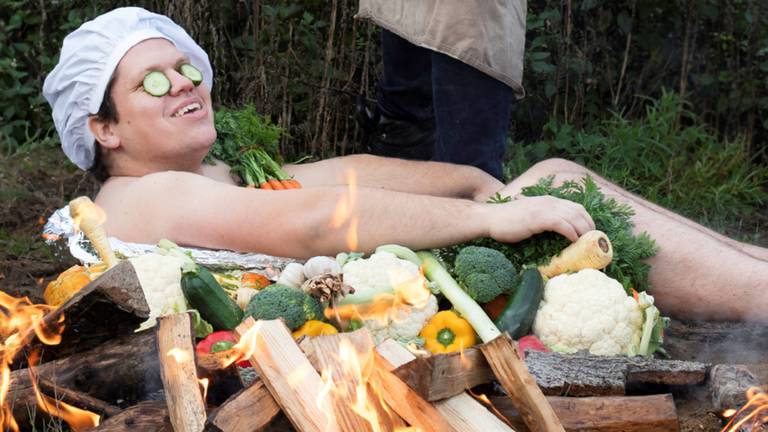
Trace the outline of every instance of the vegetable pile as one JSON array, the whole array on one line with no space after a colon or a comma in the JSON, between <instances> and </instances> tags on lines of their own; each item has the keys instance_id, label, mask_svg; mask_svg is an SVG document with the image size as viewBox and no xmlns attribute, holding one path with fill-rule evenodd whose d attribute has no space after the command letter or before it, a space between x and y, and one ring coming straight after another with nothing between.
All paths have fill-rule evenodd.
<instances>
[{"instance_id":1,"label":"vegetable pile","mask_svg":"<svg viewBox=\"0 0 768 432\"><path fill-rule=\"evenodd\" d=\"M570 246L557 234L542 234L515 245L503 245L486 239L433 252L415 252L400 245L382 245L370 257L359 253L341 253L335 257L319 256L286 265L275 282L260 274L240 271L214 272L195 263L190 254L169 241L160 240L157 252L131 258L150 310L150 317L141 328L152 326L159 315L190 310L194 311L196 336L203 338L198 349L204 352L231 349L232 331L246 317L261 319L282 319L298 339L367 327L377 344L387 339L394 339L417 351L425 349L434 354L463 350L479 342L489 342L505 331L532 349L548 349L569 353L585 350L596 355L651 356L662 349L663 331L668 323L646 292L648 266L641 260L655 254L655 243L646 234L632 235L631 209L604 197L590 177L581 184L569 183L554 189L550 178L523 192L529 195L548 193L582 203L604 232L596 230L584 234ZM46 301L59 305L108 267L99 265L88 268L72 267L46 288ZM235 142L218 150L240 155L243 137L229 138ZM226 114L257 119L251 110ZM266 150L249 148L244 152L256 158ZM253 129L261 132L272 130L257 124ZM278 132L273 130L269 141L273 146ZM492 200L500 202L507 198L497 196ZM271 162L260 158L265 167ZM221 121L235 121L225 116Z\"/></svg>"}]
</instances>

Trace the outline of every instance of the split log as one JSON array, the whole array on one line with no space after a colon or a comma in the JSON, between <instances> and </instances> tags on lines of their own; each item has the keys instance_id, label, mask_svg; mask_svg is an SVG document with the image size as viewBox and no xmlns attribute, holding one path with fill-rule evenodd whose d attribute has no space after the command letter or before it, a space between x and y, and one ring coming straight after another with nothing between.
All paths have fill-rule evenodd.
<instances>
[{"instance_id":1,"label":"split log","mask_svg":"<svg viewBox=\"0 0 768 432\"><path fill-rule=\"evenodd\" d=\"M465 390L489 382L493 379L493 374L480 349L468 349L461 352L457 352L431 356L427 358L417 358L398 367L393 373L403 380L420 395L429 401L441 400L461 393Z\"/></svg>"},{"instance_id":2,"label":"split log","mask_svg":"<svg viewBox=\"0 0 768 432\"><path fill-rule=\"evenodd\" d=\"M209 432L253 432L261 429L270 423L280 412L280 408L263 383L258 379L249 387L233 395L219 407L210 413L205 430Z\"/></svg>"},{"instance_id":3,"label":"split log","mask_svg":"<svg viewBox=\"0 0 768 432\"><path fill-rule=\"evenodd\" d=\"M698 362L620 357L601 357L584 354L565 355L556 353L546 353L528 350L524 362L545 395L587 396L624 395L627 384L692 385L704 383L710 365ZM461 353L444 354L418 359L401 366L394 372L422 396L431 401L462 393L466 389L491 381L494 377L487 363L478 348L470 348Z\"/></svg>"},{"instance_id":4,"label":"split log","mask_svg":"<svg viewBox=\"0 0 768 432\"><path fill-rule=\"evenodd\" d=\"M54 385L76 391L98 399L110 404L134 404L146 398L148 394L155 393L161 389L158 359L154 331L146 331L125 336L109 341L89 351L36 366L35 371L39 379L48 380ZM27 418L27 407L36 405L32 386L27 368L10 372L10 390L6 401L14 407L14 414L18 420Z\"/></svg>"},{"instance_id":5,"label":"split log","mask_svg":"<svg viewBox=\"0 0 768 432\"><path fill-rule=\"evenodd\" d=\"M164 388L167 407L170 418L175 431L180 432L195 432L203 430L206 419L206 408L196 373L194 350L194 333L190 313L179 313L158 318L157 328L157 342L161 376Z\"/></svg>"},{"instance_id":6,"label":"split log","mask_svg":"<svg viewBox=\"0 0 768 432\"><path fill-rule=\"evenodd\" d=\"M572 432L649 432L662 431L675 432L679 430L679 425L674 400L670 394L664 395L638 396L617 396L576 398L549 396L547 399L566 430ZM493 406L522 431L526 429L519 413L508 398L501 396L490 397Z\"/></svg>"},{"instance_id":7,"label":"split log","mask_svg":"<svg viewBox=\"0 0 768 432\"><path fill-rule=\"evenodd\" d=\"M173 428L164 402L160 401L145 401L124 410L120 413L103 421L95 430L97 432L125 432L144 431L167 432L173 432Z\"/></svg>"},{"instance_id":8,"label":"split log","mask_svg":"<svg viewBox=\"0 0 768 432\"><path fill-rule=\"evenodd\" d=\"M495 376L507 392L513 403L519 411L526 425L534 432L543 432L564 431L563 427L554 411L526 367L525 363L520 357L513 341L509 334L504 333L493 340L481 345L480 348L493 371Z\"/></svg>"},{"instance_id":9,"label":"split log","mask_svg":"<svg viewBox=\"0 0 768 432\"><path fill-rule=\"evenodd\" d=\"M719 412L732 408L736 409L747 402L746 392L751 387L759 386L760 384L755 377L747 367L742 365L730 365L720 364L714 366L711 371L708 385L714 409Z\"/></svg>"},{"instance_id":10,"label":"split log","mask_svg":"<svg viewBox=\"0 0 768 432\"><path fill-rule=\"evenodd\" d=\"M149 316L149 307L146 301L134 268L129 261L122 261L83 288L65 303L45 316L45 324L52 325L64 314L65 324L60 344L44 347L42 361L45 362L77 353L97 346L118 336L133 333Z\"/></svg>"},{"instance_id":11,"label":"split log","mask_svg":"<svg viewBox=\"0 0 768 432\"><path fill-rule=\"evenodd\" d=\"M380 424L388 423L384 430L394 430L392 422L383 407L377 407L378 401L372 392L369 383L374 363L374 342L368 330L361 329L352 333L338 334L308 338L302 341L301 347L317 371L323 373L323 380L330 380L331 386L329 392L337 423L342 431L372 431ZM368 418L363 417L360 412L355 410L355 406L370 410ZM396 419L398 425L405 426L401 419ZM364 393L358 392L359 387L364 389ZM365 396L364 402L358 399Z\"/></svg>"},{"instance_id":12,"label":"split log","mask_svg":"<svg viewBox=\"0 0 768 432\"><path fill-rule=\"evenodd\" d=\"M263 320L258 322L248 318L234 330L240 339L245 338L253 348L253 352L248 359L259 374L262 380L295 428L304 432L332 430L339 429L328 398L321 397L323 383L320 377L295 342L290 332L281 320Z\"/></svg>"},{"instance_id":13,"label":"split log","mask_svg":"<svg viewBox=\"0 0 768 432\"><path fill-rule=\"evenodd\" d=\"M405 383L392 373L394 366L378 353L374 353L374 365L371 376L371 382L377 388L385 402L406 421L413 427L426 432L447 432L456 430L440 413L434 406L422 398Z\"/></svg>"},{"instance_id":14,"label":"split log","mask_svg":"<svg viewBox=\"0 0 768 432\"><path fill-rule=\"evenodd\" d=\"M462 393L439 401L434 402L434 406L447 421L459 432L472 432L476 431L491 432L512 432L510 428L481 404L466 393ZM396 341L389 339L380 344L377 348L378 353L393 365L402 367L414 360L415 356Z\"/></svg>"}]
</instances>

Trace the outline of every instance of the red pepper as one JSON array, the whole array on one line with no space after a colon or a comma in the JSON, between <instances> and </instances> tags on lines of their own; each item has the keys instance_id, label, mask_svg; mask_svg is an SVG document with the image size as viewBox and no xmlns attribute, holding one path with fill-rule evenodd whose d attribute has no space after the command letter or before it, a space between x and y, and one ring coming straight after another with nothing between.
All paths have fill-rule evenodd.
<instances>
[{"instance_id":1,"label":"red pepper","mask_svg":"<svg viewBox=\"0 0 768 432\"><path fill-rule=\"evenodd\" d=\"M518 341L518 351L523 359L524 358L526 349L535 350L533 351L549 352L550 350L534 335L527 335L522 337Z\"/></svg>"},{"instance_id":2,"label":"red pepper","mask_svg":"<svg viewBox=\"0 0 768 432\"><path fill-rule=\"evenodd\" d=\"M227 350L232 348L236 344L237 340L233 332L226 330L222 330L211 333L202 340L197 343L195 351L200 354L209 354ZM252 365L246 360L242 360L237 363L238 366L243 367L249 367Z\"/></svg>"}]
</instances>

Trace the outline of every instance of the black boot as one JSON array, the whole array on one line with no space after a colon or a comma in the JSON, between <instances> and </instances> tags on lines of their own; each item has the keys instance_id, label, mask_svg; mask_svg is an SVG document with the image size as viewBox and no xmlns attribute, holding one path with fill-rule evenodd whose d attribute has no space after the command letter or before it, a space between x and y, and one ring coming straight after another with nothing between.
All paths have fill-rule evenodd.
<instances>
[{"instance_id":1,"label":"black boot","mask_svg":"<svg viewBox=\"0 0 768 432\"><path fill-rule=\"evenodd\" d=\"M357 119L363 130L367 153L376 155L416 160L429 160L433 158L435 153L436 132L434 121L419 123L390 119L383 116L378 108L369 108L363 96L359 96L357 100Z\"/></svg>"}]
</instances>

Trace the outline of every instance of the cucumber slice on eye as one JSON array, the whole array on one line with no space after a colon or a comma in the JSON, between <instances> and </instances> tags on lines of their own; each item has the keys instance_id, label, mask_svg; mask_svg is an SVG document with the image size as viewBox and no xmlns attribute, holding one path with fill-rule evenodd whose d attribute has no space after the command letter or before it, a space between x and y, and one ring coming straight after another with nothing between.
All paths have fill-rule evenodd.
<instances>
[{"instance_id":1,"label":"cucumber slice on eye","mask_svg":"<svg viewBox=\"0 0 768 432\"><path fill-rule=\"evenodd\" d=\"M181 74L185 76L186 78L190 79L195 86L199 85L203 81L203 76L200 70L190 64L184 64L180 66L180 70Z\"/></svg>"},{"instance_id":2,"label":"cucumber slice on eye","mask_svg":"<svg viewBox=\"0 0 768 432\"><path fill-rule=\"evenodd\" d=\"M146 75L143 81L143 87L146 92L153 96L159 97L163 96L169 92L171 85L170 81L163 72L153 71Z\"/></svg>"}]
</instances>

